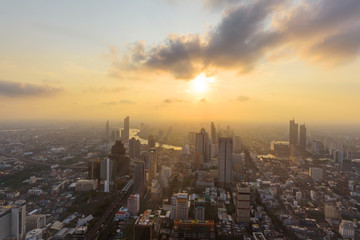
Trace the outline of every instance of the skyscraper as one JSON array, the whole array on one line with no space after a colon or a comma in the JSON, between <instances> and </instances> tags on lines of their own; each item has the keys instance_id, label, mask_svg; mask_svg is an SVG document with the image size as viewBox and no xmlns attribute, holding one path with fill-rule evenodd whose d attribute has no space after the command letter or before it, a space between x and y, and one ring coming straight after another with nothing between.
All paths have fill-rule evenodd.
<instances>
[{"instance_id":1,"label":"skyscraper","mask_svg":"<svg viewBox=\"0 0 360 240\"><path fill-rule=\"evenodd\" d=\"M134 192L135 194L139 194L141 198L144 196L145 186L145 165L143 161L137 161L134 169Z\"/></svg>"},{"instance_id":2,"label":"skyscraper","mask_svg":"<svg viewBox=\"0 0 360 240\"><path fill-rule=\"evenodd\" d=\"M130 129L130 125L129 116L127 116L124 120L124 128L122 132L121 137L124 141L128 141L129 140L130 132L129 134Z\"/></svg>"},{"instance_id":3,"label":"skyscraper","mask_svg":"<svg viewBox=\"0 0 360 240\"><path fill-rule=\"evenodd\" d=\"M106 138L109 139L110 137L110 131L109 120L107 120L106 124L105 135L106 133Z\"/></svg>"},{"instance_id":4,"label":"skyscraper","mask_svg":"<svg viewBox=\"0 0 360 240\"><path fill-rule=\"evenodd\" d=\"M149 149L148 155L149 165L149 182L151 185L152 180L155 179L157 172L157 161L158 163L157 157L157 153L156 149L152 148L153 149Z\"/></svg>"},{"instance_id":5,"label":"skyscraper","mask_svg":"<svg viewBox=\"0 0 360 240\"><path fill-rule=\"evenodd\" d=\"M156 147L156 143L155 139L153 135L149 135L148 138L148 147L149 149L154 148Z\"/></svg>"},{"instance_id":6,"label":"skyscraper","mask_svg":"<svg viewBox=\"0 0 360 240\"><path fill-rule=\"evenodd\" d=\"M132 158L138 158L140 157L141 145L140 141L138 140L133 137L134 138L130 139L129 144L129 156Z\"/></svg>"},{"instance_id":7,"label":"skyscraper","mask_svg":"<svg viewBox=\"0 0 360 240\"><path fill-rule=\"evenodd\" d=\"M233 142L232 138L220 138L219 141L219 146L218 167L218 181L220 185L224 187L227 186L231 185L232 181L232 171L233 167L232 160L232 156Z\"/></svg>"},{"instance_id":8,"label":"skyscraper","mask_svg":"<svg viewBox=\"0 0 360 240\"><path fill-rule=\"evenodd\" d=\"M290 124L289 141L291 145L291 143L295 145L298 143L298 125L295 121L294 119L292 120L290 120Z\"/></svg>"},{"instance_id":9,"label":"skyscraper","mask_svg":"<svg viewBox=\"0 0 360 240\"><path fill-rule=\"evenodd\" d=\"M211 122L211 140L213 144L216 144L217 142L217 137L216 130L215 126L213 122Z\"/></svg>"},{"instance_id":10,"label":"skyscraper","mask_svg":"<svg viewBox=\"0 0 360 240\"><path fill-rule=\"evenodd\" d=\"M237 184L236 189L236 214L237 222L248 223L250 222L250 188L246 186L241 184Z\"/></svg>"},{"instance_id":11,"label":"skyscraper","mask_svg":"<svg viewBox=\"0 0 360 240\"><path fill-rule=\"evenodd\" d=\"M172 196L171 203L171 217L172 219L176 219L187 220L188 216L188 209L189 211L188 204L188 194L186 193L177 193Z\"/></svg>"},{"instance_id":12,"label":"skyscraper","mask_svg":"<svg viewBox=\"0 0 360 240\"><path fill-rule=\"evenodd\" d=\"M140 195L138 194L132 194L128 197L127 204L127 211L130 212L131 215L137 215L137 214L140 209Z\"/></svg>"},{"instance_id":13,"label":"skyscraper","mask_svg":"<svg viewBox=\"0 0 360 240\"><path fill-rule=\"evenodd\" d=\"M306 129L305 124L301 125L300 126L300 137L299 141L300 149L303 151L307 150L306 149Z\"/></svg>"},{"instance_id":14,"label":"skyscraper","mask_svg":"<svg viewBox=\"0 0 360 240\"><path fill-rule=\"evenodd\" d=\"M290 161L294 162L295 161L294 152L294 148L296 144L297 146L298 140L298 124L294 122L296 121L293 119L294 120L290 120L289 138L290 158L289 156L290 160Z\"/></svg>"},{"instance_id":15,"label":"skyscraper","mask_svg":"<svg viewBox=\"0 0 360 240\"><path fill-rule=\"evenodd\" d=\"M196 134L196 148L195 150L197 158L199 158L199 165L204 164L202 163L209 162L210 160L210 154L209 137L204 128L202 128L200 132Z\"/></svg>"},{"instance_id":16,"label":"skyscraper","mask_svg":"<svg viewBox=\"0 0 360 240\"><path fill-rule=\"evenodd\" d=\"M0 208L0 239L24 239L26 234L26 200L17 200L14 204L5 206Z\"/></svg>"}]
</instances>

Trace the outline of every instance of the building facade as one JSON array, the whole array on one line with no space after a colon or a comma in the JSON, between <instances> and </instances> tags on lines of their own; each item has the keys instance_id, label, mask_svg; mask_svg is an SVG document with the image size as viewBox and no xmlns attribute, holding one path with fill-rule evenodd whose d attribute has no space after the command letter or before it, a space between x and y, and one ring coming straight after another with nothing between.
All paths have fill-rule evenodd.
<instances>
[{"instance_id":1,"label":"building facade","mask_svg":"<svg viewBox=\"0 0 360 240\"><path fill-rule=\"evenodd\" d=\"M218 167L218 181L220 185L220 186L224 187L229 186L232 184L232 171L233 167L232 160L232 156L233 142L232 138L219 138L219 146Z\"/></svg>"}]
</instances>

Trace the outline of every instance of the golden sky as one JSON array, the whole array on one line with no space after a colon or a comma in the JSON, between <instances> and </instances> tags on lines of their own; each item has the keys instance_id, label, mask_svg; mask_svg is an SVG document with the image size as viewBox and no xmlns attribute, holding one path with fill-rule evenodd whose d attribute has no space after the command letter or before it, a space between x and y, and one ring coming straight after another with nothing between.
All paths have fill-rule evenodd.
<instances>
[{"instance_id":1,"label":"golden sky","mask_svg":"<svg viewBox=\"0 0 360 240\"><path fill-rule=\"evenodd\" d=\"M212 121L286 121L294 116L302 122L316 121L333 122L360 122L360 115L357 105L360 101L360 63L358 59L360 40L360 1L352 0L289 1L283 0L229 1L213 0L203 1L137 0L130 3L126 1L111 1L104 3L89 1L86 5L69 1L61 1L53 5L44 1L33 3L26 1L4 1L0 22L1 37L0 42L0 114L3 120L52 119L120 119L127 115L140 120Z\"/></svg>"}]
</instances>

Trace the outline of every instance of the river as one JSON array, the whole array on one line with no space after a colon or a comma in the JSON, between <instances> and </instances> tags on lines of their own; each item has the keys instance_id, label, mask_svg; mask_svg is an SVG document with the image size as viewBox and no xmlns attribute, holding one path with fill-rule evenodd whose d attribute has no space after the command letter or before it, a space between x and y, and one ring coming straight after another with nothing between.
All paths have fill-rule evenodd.
<instances>
[{"instance_id":1,"label":"river","mask_svg":"<svg viewBox=\"0 0 360 240\"><path fill-rule=\"evenodd\" d=\"M130 131L130 140L133 136L136 139L140 140L141 144L148 144L148 140L146 139L140 138L138 135L138 134L140 131L139 129L135 129L131 128ZM165 144L161 144L161 148L162 147L167 149L182 150L182 147L170 145ZM159 147L160 145L159 143L156 143L156 147Z\"/></svg>"}]
</instances>

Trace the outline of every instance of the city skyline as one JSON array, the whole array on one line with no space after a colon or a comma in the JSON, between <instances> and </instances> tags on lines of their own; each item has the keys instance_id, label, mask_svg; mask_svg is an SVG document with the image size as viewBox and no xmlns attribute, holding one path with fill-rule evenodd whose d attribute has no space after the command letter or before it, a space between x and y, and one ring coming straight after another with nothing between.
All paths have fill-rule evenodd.
<instances>
[{"instance_id":1,"label":"city skyline","mask_svg":"<svg viewBox=\"0 0 360 240\"><path fill-rule=\"evenodd\" d=\"M43 1L39 3L4 1L0 27L3 33L0 42L1 57L0 62L0 113L3 121L49 119L72 120L97 119L115 119L130 115L137 119L153 121L201 121L282 122L294 116L304 122L357 123L360 119L360 114L346 106L351 106L360 100L358 75L360 70L358 57L359 43L359 16L360 4L355 0L347 0L342 4L335 0L310 2L306 1L182 1L160 0L144 1L139 0L130 2L112 1L105 3L89 1L85 4L66 1L51 3Z\"/></svg>"}]
</instances>

